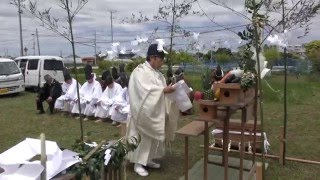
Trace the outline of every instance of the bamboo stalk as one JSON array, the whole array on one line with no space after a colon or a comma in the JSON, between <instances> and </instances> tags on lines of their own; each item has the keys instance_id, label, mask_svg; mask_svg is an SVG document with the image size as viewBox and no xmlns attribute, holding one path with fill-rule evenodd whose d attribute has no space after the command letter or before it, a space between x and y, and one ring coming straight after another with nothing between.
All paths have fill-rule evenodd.
<instances>
[{"instance_id":1,"label":"bamboo stalk","mask_svg":"<svg viewBox=\"0 0 320 180\"><path fill-rule=\"evenodd\" d=\"M43 133L40 134L41 146L41 164L44 168L44 169L41 174L41 180L46 180L46 163L47 159L46 152L45 137L45 134Z\"/></svg>"},{"instance_id":2,"label":"bamboo stalk","mask_svg":"<svg viewBox=\"0 0 320 180\"><path fill-rule=\"evenodd\" d=\"M100 149L101 146L105 144L105 141L100 142L94 149L92 149L83 159L83 160L85 163L88 159L89 161L89 159L96 151Z\"/></svg>"}]
</instances>

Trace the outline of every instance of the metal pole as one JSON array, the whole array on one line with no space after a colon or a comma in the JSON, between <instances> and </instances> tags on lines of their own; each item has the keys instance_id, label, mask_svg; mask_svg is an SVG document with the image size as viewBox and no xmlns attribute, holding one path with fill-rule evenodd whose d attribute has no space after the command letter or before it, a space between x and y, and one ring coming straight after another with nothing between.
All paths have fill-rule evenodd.
<instances>
[{"instance_id":1,"label":"metal pole","mask_svg":"<svg viewBox=\"0 0 320 180\"><path fill-rule=\"evenodd\" d=\"M96 43L97 42L96 39L96 30L95 32L94 45L95 53L95 57L94 55L95 61L95 63L93 64L97 65L97 56Z\"/></svg>"},{"instance_id":2,"label":"metal pole","mask_svg":"<svg viewBox=\"0 0 320 180\"><path fill-rule=\"evenodd\" d=\"M37 39L38 53L39 57L41 53L40 54L40 49L39 38L38 31L36 27L36 35Z\"/></svg>"},{"instance_id":3,"label":"metal pole","mask_svg":"<svg viewBox=\"0 0 320 180\"><path fill-rule=\"evenodd\" d=\"M114 42L113 37L113 11L110 11L111 17L110 15L111 21L111 42L113 43Z\"/></svg>"},{"instance_id":4,"label":"metal pole","mask_svg":"<svg viewBox=\"0 0 320 180\"><path fill-rule=\"evenodd\" d=\"M19 23L20 39L20 54L22 57L24 53L23 44L22 28L21 13L22 13L21 9L21 5L20 0L18 0L18 11Z\"/></svg>"},{"instance_id":5,"label":"metal pole","mask_svg":"<svg viewBox=\"0 0 320 180\"><path fill-rule=\"evenodd\" d=\"M31 34L33 37L33 54L35 57L35 34Z\"/></svg>"},{"instance_id":6,"label":"metal pole","mask_svg":"<svg viewBox=\"0 0 320 180\"><path fill-rule=\"evenodd\" d=\"M173 42L174 30L176 11L176 0L173 0L173 10L172 19L170 35L170 46L169 55L171 56L169 56L167 64L168 68L167 73L167 78L169 78L167 79L172 78L168 76L172 76L172 56Z\"/></svg>"}]
</instances>

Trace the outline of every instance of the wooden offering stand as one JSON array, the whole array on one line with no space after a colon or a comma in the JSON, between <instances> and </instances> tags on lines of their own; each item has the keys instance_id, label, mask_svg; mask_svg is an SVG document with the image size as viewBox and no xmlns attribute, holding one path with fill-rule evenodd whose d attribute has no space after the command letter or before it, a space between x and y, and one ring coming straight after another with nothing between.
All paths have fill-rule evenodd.
<instances>
[{"instance_id":1,"label":"wooden offering stand","mask_svg":"<svg viewBox=\"0 0 320 180\"><path fill-rule=\"evenodd\" d=\"M216 88L220 88L220 94L219 101L201 100L197 101L199 108L199 116L195 120L178 130L176 133L185 136L185 142L185 179L188 180L188 136L195 136L204 135L204 174L203 179L207 180L208 169L206 164L211 163L208 158L209 152L209 128L214 125L216 126L223 125L223 142L229 142L229 134L230 118L232 114L241 109L241 121L240 128L241 132L240 141L240 158L239 179L243 180L243 174L244 144L244 136L245 126L248 120L248 112L251 108L254 114L253 135L253 165L250 171L250 175L254 174L255 168L256 139L257 119L257 88L247 89L248 90L241 89L240 84L232 83L230 84L217 84ZM222 161L219 165L224 166L224 179L228 180L228 170L229 166L228 161L228 143L223 143L222 146ZM202 125L198 123L202 123Z\"/></svg>"}]
</instances>

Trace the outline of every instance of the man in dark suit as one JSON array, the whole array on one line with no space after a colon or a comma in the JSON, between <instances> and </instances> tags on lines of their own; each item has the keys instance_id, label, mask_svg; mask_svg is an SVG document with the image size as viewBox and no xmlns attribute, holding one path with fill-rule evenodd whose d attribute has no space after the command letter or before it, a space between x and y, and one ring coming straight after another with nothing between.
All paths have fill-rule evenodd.
<instances>
[{"instance_id":1,"label":"man in dark suit","mask_svg":"<svg viewBox=\"0 0 320 180\"><path fill-rule=\"evenodd\" d=\"M38 111L39 109L39 113L37 114L42 114L45 112L43 108L43 102L46 101L49 105L50 112L53 113L54 105L57 98L61 96L62 92L62 88L59 82L54 79L49 75L48 74L44 76L44 78L46 82L42 88L40 90L36 100L37 108Z\"/></svg>"}]
</instances>

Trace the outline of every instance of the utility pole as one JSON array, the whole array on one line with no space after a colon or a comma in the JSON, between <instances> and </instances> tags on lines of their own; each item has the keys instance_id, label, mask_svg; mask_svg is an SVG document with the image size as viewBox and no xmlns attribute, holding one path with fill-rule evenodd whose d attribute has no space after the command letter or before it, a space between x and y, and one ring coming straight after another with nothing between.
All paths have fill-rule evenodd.
<instances>
[{"instance_id":1,"label":"utility pole","mask_svg":"<svg viewBox=\"0 0 320 180\"><path fill-rule=\"evenodd\" d=\"M111 26L111 42L113 43L114 42L113 35L113 13L116 12L111 10L110 12Z\"/></svg>"},{"instance_id":2,"label":"utility pole","mask_svg":"<svg viewBox=\"0 0 320 180\"><path fill-rule=\"evenodd\" d=\"M96 32L95 30L95 34L94 38L95 36L94 41L94 46L95 54L94 59L95 57L95 63L93 64L97 65L97 51L96 47L97 41L96 36Z\"/></svg>"},{"instance_id":3,"label":"utility pole","mask_svg":"<svg viewBox=\"0 0 320 180\"><path fill-rule=\"evenodd\" d=\"M38 31L36 27L36 35L37 39L38 53L39 57L40 55L40 51L39 38Z\"/></svg>"},{"instance_id":4,"label":"utility pole","mask_svg":"<svg viewBox=\"0 0 320 180\"><path fill-rule=\"evenodd\" d=\"M35 34L31 34L33 37L33 54L35 57Z\"/></svg>"},{"instance_id":5,"label":"utility pole","mask_svg":"<svg viewBox=\"0 0 320 180\"><path fill-rule=\"evenodd\" d=\"M23 44L22 29L21 15L22 11L21 10L21 5L20 0L16 0L18 1L18 9L19 23L20 38L20 54L22 57L24 53Z\"/></svg>"},{"instance_id":6,"label":"utility pole","mask_svg":"<svg viewBox=\"0 0 320 180\"><path fill-rule=\"evenodd\" d=\"M221 48L221 39L218 39L216 43L219 44L215 47L217 47L217 50ZM218 61L216 57L215 61L216 67L218 65Z\"/></svg>"}]
</instances>

